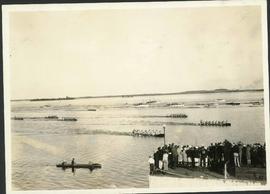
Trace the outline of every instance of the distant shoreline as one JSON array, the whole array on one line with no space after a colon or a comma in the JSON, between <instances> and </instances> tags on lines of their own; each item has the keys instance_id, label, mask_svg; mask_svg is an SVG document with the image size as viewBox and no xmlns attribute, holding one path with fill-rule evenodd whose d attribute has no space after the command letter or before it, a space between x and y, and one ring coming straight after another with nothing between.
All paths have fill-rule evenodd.
<instances>
[{"instance_id":1,"label":"distant shoreline","mask_svg":"<svg viewBox=\"0 0 270 194\"><path fill-rule=\"evenodd\" d=\"M148 96L156 96L175 95L194 94L201 94L220 93L227 93L246 92L262 92L265 90L263 89L242 89L244 90L238 89L231 90L229 89L216 89L214 90L197 90L180 92L164 93L157 93L141 94L113 95L94 96L75 97L56 98L44 98L26 99L20 99L10 100L13 101L48 101L67 100L83 99L98 98L111 98L124 97L122 98L129 97Z\"/></svg>"}]
</instances>

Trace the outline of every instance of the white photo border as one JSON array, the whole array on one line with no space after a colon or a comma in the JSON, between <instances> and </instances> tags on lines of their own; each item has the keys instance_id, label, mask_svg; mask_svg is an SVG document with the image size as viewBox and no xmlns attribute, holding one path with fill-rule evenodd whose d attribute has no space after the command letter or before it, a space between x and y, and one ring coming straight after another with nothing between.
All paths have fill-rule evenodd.
<instances>
[{"instance_id":1,"label":"white photo border","mask_svg":"<svg viewBox=\"0 0 270 194\"><path fill-rule=\"evenodd\" d=\"M179 192L203 192L224 191L269 190L270 186L269 182L270 178L270 162L267 162L266 167L267 177L267 181L266 185L258 186L240 186L234 187L230 186L218 187L197 187L192 180L191 183L192 187L178 188L156 188L108 189L78 190L41 190L13 191L11 183L11 146L12 148L11 139L10 114L10 77L9 44L9 13L18 11L22 12L41 11L62 11L104 9L138 9L188 7L202 7L247 6L261 6L261 23L262 31L263 53L263 66L264 88L265 133L266 147L266 152L269 153L270 142L269 121L269 86L268 63L268 49L267 26L267 4L266 0L229 0L227 1L184 1L178 2L174 1L164 2L148 2L104 3L82 3L60 4L36 4L14 5L3 5L2 8L3 43L3 66L4 100L5 136L5 151L6 173L6 193L21 194L29 193L50 194L54 193L57 194L61 194L65 193L70 194L109 193L150 193ZM266 161L270 161L270 155L266 153Z\"/></svg>"}]
</instances>

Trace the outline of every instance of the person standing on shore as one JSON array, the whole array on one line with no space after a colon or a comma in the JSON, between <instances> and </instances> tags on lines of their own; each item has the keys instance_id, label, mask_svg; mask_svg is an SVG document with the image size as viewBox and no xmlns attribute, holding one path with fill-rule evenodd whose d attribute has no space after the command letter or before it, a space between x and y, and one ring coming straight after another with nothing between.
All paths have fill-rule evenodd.
<instances>
[{"instance_id":1,"label":"person standing on shore","mask_svg":"<svg viewBox=\"0 0 270 194\"><path fill-rule=\"evenodd\" d=\"M163 170L163 161L161 160L159 160L159 169L162 170Z\"/></svg>"},{"instance_id":2,"label":"person standing on shore","mask_svg":"<svg viewBox=\"0 0 270 194\"><path fill-rule=\"evenodd\" d=\"M224 161L225 163L229 161L230 159L230 154L232 146L232 145L229 141L225 139L224 144L223 142L224 146Z\"/></svg>"},{"instance_id":3,"label":"person standing on shore","mask_svg":"<svg viewBox=\"0 0 270 194\"><path fill-rule=\"evenodd\" d=\"M165 171L169 170L168 169L168 153L166 150L163 155L163 166Z\"/></svg>"},{"instance_id":4,"label":"person standing on shore","mask_svg":"<svg viewBox=\"0 0 270 194\"><path fill-rule=\"evenodd\" d=\"M163 161L162 163L163 155L163 150L159 147L157 152L158 154L157 153L158 161L158 168L161 169L163 168Z\"/></svg>"},{"instance_id":5,"label":"person standing on shore","mask_svg":"<svg viewBox=\"0 0 270 194\"><path fill-rule=\"evenodd\" d=\"M215 160L215 148L213 143L211 143L209 147L208 145L208 166L213 167L215 162L214 158Z\"/></svg>"},{"instance_id":6,"label":"person standing on shore","mask_svg":"<svg viewBox=\"0 0 270 194\"><path fill-rule=\"evenodd\" d=\"M183 151L182 146L178 146L177 148L178 160L178 164L182 165L183 163Z\"/></svg>"},{"instance_id":7,"label":"person standing on shore","mask_svg":"<svg viewBox=\"0 0 270 194\"><path fill-rule=\"evenodd\" d=\"M168 166L169 168L173 168L173 155L172 151L174 147L174 143L170 144L169 143L168 150Z\"/></svg>"},{"instance_id":8,"label":"person standing on shore","mask_svg":"<svg viewBox=\"0 0 270 194\"><path fill-rule=\"evenodd\" d=\"M153 156L149 156L149 160L148 161L150 168L150 175L154 174L154 168L155 160L151 157Z\"/></svg>"},{"instance_id":9,"label":"person standing on shore","mask_svg":"<svg viewBox=\"0 0 270 194\"><path fill-rule=\"evenodd\" d=\"M232 151L233 149L234 161L235 167L240 167L239 158L239 147L235 144L233 144Z\"/></svg>"},{"instance_id":10,"label":"person standing on shore","mask_svg":"<svg viewBox=\"0 0 270 194\"><path fill-rule=\"evenodd\" d=\"M246 148L246 153L247 165L250 166L251 164L251 146L248 144Z\"/></svg>"},{"instance_id":11,"label":"person standing on shore","mask_svg":"<svg viewBox=\"0 0 270 194\"><path fill-rule=\"evenodd\" d=\"M183 164L187 166L189 161L188 160L187 152L188 148L187 144L183 149L184 149L183 152Z\"/></svg>"},{"instance_id":12,"label":"person standing on shore","mask_svg":"<svg viewBox=\"0 0 270 194\"><path fill-rule=\"evenodd\" d=\"M207 166L206 163L207 152L205 151L207 151L203 145L200 149L200 166L202 167L206 167Z\"/></svg>"},{"instance_id":13,"label":"person standing on shore","mask_svg":"<svg viewBox=\"0 0 270 194\"><path fill-rule=\"evenodd\" d=\"M242 156L243 152L242 154L243 148L243 143L241 142L238 143L239 155L239 164L242 165Z\"/></svg>"},{"instance_id":14,"label":"person standing on shore","mask_svg":"<svg viewBox=\"0 0 270 194\"><path fill-rule=\"evenodd\" d=\"M173 169L177 167L178 163L178 156L177 147L178 149L177 145L173 145L172 150L172 167Z\"/></svg>"},{"instance_id":15,"label":"person standing on shore","mask_svg":"<svg viewBox=\"0 0 270 194\"><path fill-rule=\"evenodd\" d=\"M158 165L159 161L159 157L158 156L160 148L159 146L158 149L154 154L155 168L156 170L158 168L159 164Z\"/></svg>"}]
</instances>

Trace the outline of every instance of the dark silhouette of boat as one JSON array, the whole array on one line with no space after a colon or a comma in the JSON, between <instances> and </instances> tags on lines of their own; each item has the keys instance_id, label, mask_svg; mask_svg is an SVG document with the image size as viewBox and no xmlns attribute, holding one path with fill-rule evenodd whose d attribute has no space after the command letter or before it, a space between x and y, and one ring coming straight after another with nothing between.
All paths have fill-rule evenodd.
<instances>
[{"instance_id":1,"label":"dark silhouette of boat","mask_svg":"<svg viewBox=\"0 0 270 194\"><path fill-rule=\"evenodd\" d=\"M132 134L132 136L139 137L164 137L164 136L163 132L162 134L146 134L140 133L142 134Z\"/></svg>"},{"instance_id":2,"label":"dark silhouette of boat","mask_svg":"<svg viewBox=\"0 0 270 194\"><path fill-rule=\"evenodd\" d=\"M177 103L173 102L171 103L167 103L166 106L171 106L180 105Z\"/></svg>"},{"instance_id":3,"label":"dark silhouette of boat","mask_svg":"<svg viewBox=\"0 0 270 194\"><path fill-rule=\"evenodd\" d=\"M164 134L154 134L156 135L152 135L155 137L164 137Z\"/></svg>"},{"instance_id":4,"label":"dark silhouette of boat","mask_svg":"<svg viewBox=\"0 0 270 194\"><path fill-rule=\"evenodd\" d=\"M134 106L140 106L144 105L144 103L135 103Z\"/></svg>"},{"instance_id":5,"label":"dark silhouette of boat","mask_svg":"<svg viewBox=\"0 0 270 194\"><path fill-rule=\"evenodd\" d=\"M185 118L189 117L185 114L169 114L171 115L167 115L166 117L175 118Z\"/></svg>"},{"instance_id":6,"label":"dark silhouette of boat","mask_svg":"<svg viewBox=\"0 0 270 194\"><path fill-rule=\"evenodd\" d=\"M63 117L59 118L59 117L55 115L53 115L45 117L46 120L50 120L65 121L77 121L77 118L71 117Z\"/></svg>"},{"instance_id":7,"label":"dark silhouette of boat","mask_svg":"<svg viewBox=\"0 0 270 194\"><path fill-rule=\"evenodd\" d=\"M87 110L89 111L96 111L96 109L94 109L90 108L90 109Z\"/></svg>"},{"instance_id":8,"label":"dark silhouette of boat","mask_svg":"<svg viewBox=\"0 0 270 194\"><path fill-rule=\"evenodd\" d=\"M150 104L158 102L155 100L149 100L151 101L147 101L146 104Z\"/></svg>"},{"instance_id":9,"label":"dark silhouette of boat","mask_svg":"<svg viewBox=\"0 0 270 194\"><path fill-rule=\"evenodd\" d=\"M81 164L74 164L63 162L59 164L56 164L56 167L59 167L64 169L69 168L83 168L92 169L90 170L103 167L101 166L102 165L97 163Z\"/></svg>"},{"instance_id":10,"label":"dark silhouette of boat","mask_svg":"<svg viewBox=\"0 0 270 194\"><path fill-rule=\"evenodd\" d=\"M199 121L201 122L197 125L202 126L214 126L223 127L227 127L231 126L231 123L230 123L226 121Z\"/></svg>"},{"instance_id":11,"label":"dark silhouette of boat","mask_svg":"<svg viewBox=\"0 0 270 194\"><path fill-rule=\"evenodd\" d=\"M61 117L63 118L59 118L58 121L77 121L77 118L71 117Z\"/></svg>"},{"instance_id":12,"label":"dark silhouette of boat","mask_svg":"<svg viewBox=\"0 0 270 194\"><path fill-rule=\"evenodd\" d=\"M151 130L152 131L148 130L150 131L144 130L138 130L134 129L131 134L132 136L137 137L164 137L164 133L160 133L160 132L158 133L157 131Z\"/></svg>"},{"instance_id":13,"label":"dark silhouette of boat","mask_svg":"<svg viewBox=\"0 0 270 194\"><path fill-rule=\"evenodd\" d=\"M14 120L24 120L24 118L22 117L13 117Z\"/></svg>"},{"instance_id":14,"label":"dark silhouette of boat","mask_svg":"<svg viewBox=\"0 0 270 194\"><path fill-rule=\"evenodd\" d=\"M229 105L236 106L241 104L237 102L236 102L229 102L224 104Z\"/></svg>"},{"instance_id":15,"label":"dark silhouette of boat","mask_svg":"<svg viewBox=\"0 0 270 194\"><path fill-rule=\"evenodd\" d=\"M261 103L259 102L251 102L252 105L261 105Z\"/></svg>"},{"instance_id":16,"label":"dark silhouette of boat","mask_svg":"<svg viewBox=\"0 0 270 194\"><path fill-rule=\"evenodd\" d=\"M52 115L53 116L49 116L45 117L45 119L49 119L56 120L58 119L58 116Z\"/></svg>"}]
</instances>

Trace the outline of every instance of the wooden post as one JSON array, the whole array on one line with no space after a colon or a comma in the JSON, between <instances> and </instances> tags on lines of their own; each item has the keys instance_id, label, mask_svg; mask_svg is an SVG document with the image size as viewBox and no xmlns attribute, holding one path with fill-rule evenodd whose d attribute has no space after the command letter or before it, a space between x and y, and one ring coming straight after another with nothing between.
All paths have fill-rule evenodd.
<instances>
[{"instance_id":1,"label":"wooden post","mask_svg":"<svg viewBox=\"0 0 270 194\"><path fill-rule=\"evenodd\" d=\"M166 145L165 136L165 130L166 132L165 128L166 130L166 125L163 125L164 135L164 145Z\"/></svg>"}]
</instances>

